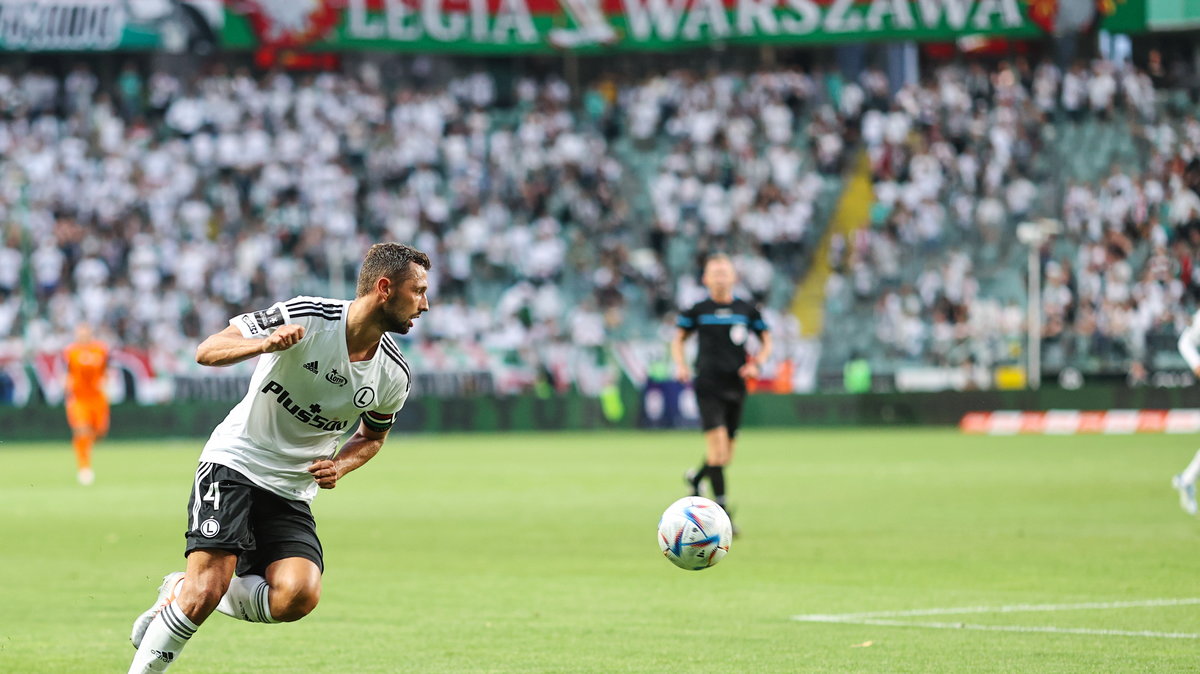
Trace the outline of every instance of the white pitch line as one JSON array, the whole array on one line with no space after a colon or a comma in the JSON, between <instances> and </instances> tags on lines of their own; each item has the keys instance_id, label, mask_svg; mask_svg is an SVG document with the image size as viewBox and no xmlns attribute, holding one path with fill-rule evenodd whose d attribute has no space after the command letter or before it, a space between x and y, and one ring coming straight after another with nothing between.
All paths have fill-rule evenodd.
<instances>
[{"instance_id":1,"label":"white pitch line","mask_svg":"<svg viewBox=\"0 0 1200 674\"><path fill-rule=\"evenodd\" d=\"M863 619L850 621L819 621L846 624L881 626L912 627L943 629L957 629L1030 633L1058 633L1092 635L1184 639L1200 639L1200 634L1145 631L1131 631L1106 629L1072 628L1049 626L1023 626L989 625L962 623L930 622L910 622L897 620L875 619Z\"/></svg>"},{"instance_id":2,"label":"white pitch line","mask_svg":"<svg viewBox=\"0 0 1200 674\"><path fill-rule=\"evenodd\" d=\"M1150 631L1136 631L1048 626L1024 626L986 625L952 622L914 622L890 619L891 618L942 615L1035 612L1046 612L1193 605L1200 604L1200 598L1179 598L1108 602L1096 602L1072 604L1030 604L999 606L954 607L844 614L823 614L795 615L790 618L795 621L883 626L914 627L941 629L964 629L989 631L1058 633L1092 635L1187 639L1200 639L1200 634Z\"/></svg>"},{"instance_id":3,"label":"white pitch line","mask_svg":"<svg viewBox=\"0 0 1200 674\"><path fill-rule=\"evenodd\" d=\"M1166 598L1141 600L1108 602L1097 602L1070 604L1025 604L998 606L957 607L837 614L802 616L792 616L797 620L803 620L807 618L827 618L831 620L807 620L812 621L828 622L866 618L887 618L943 615L1001 613L1028 612L1046 612L1168 606L1193 605L1200 604L1200 598Z\"/></svg>"}]
</instances>

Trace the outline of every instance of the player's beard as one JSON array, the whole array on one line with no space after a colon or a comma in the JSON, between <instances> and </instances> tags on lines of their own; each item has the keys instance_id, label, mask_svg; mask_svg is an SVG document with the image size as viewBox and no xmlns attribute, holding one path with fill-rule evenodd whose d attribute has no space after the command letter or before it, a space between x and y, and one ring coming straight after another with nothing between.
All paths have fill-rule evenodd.
<instances>
[{"instance_id":1,"label":"player's beard","mask_svg":"<svg viewBox=\"0 0 1200 674\"><path fill-rule=\"evenodd\" d=\"M407 334L413 326L412 318L412 314L402 312L395 308L385 305L383 313L384 317L384 328L386 332L393 332L401 334Z\"/></svg>"},{"instance_id":2,"label":"player's beard","mask_svg":"<svg viewBox=\"0 0 1200 674\"><path fill-rule=\"evenodd\" d=\"M385 330L388 332L393 332L401 334L407 334L410 330L413 324L410 319L389 313L386 317Z\"/></svg>"}]
</instances>

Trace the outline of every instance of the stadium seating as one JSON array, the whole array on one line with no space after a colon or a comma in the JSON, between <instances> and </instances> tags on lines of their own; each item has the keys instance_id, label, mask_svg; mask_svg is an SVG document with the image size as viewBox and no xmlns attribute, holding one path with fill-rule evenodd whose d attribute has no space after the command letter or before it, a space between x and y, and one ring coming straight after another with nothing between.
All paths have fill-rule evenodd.
<instances>
[{"instance_id":1,"label":"stadium seating","mask_svg":"<svg viewBox=\"0 0 1200 674\"><path fill-rule=\"evenodd\" d=\"M1179 365L1171 343L1194 301L1192 230L1193 185L1183 184L1182 157L1200 155L1200 125L1172 91L1155 93L1144 73L1103 63L1063 73L1046 64L1023 76L1001 63L984 89L953 65L884 96L877 70L857 82L835 87L801 70L655 74L636 82L600 81L575 96L561 79L520 80L504 93L487 74L472 71L437 88L382 90L371 77L325 74L309 78L218 70L191 83L158 71L137 87L144 99L115 94L81 68L63 83L38 71L0 78L0 169L7 175L0 269L0 338L8 351L57 347L81 317L102 324L119 343L183 354L233 312L296 294L349 295L362 250L379 238L406 240L430 252L435 262L434 291L444 310L430 314L413 336L426 347L462 352L476 346L519 354L530 341L595 346L615 340L664 340L677 307L698 299L697 259L713 250L733 254L745 290L772 312L786 312L819 250L829 250L820 368L836 374L851 357L867 356L880 374L905 366L1017 365L1023 358L1026 249L1013 236L1018 222L1037 217L1061 218L1066 230L1042 253L1047 287L1045 367L1096 372ZM845 237L828 228L857 156L865 156L874 191L869 218ZM1074 78L1090 96L1068 101L1063 78Z\"/></svg>"}]
</instances>

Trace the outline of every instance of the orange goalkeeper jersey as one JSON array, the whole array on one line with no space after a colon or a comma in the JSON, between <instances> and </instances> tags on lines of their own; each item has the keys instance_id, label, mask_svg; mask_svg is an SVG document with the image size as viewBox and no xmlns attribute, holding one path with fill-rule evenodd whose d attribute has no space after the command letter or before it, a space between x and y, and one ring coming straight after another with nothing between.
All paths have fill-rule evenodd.
<instances>
[{"instance_id":1,"label":"orange goalkeeper jersey","mask_svg":"<svg viewBox=\"0 0 1200 674\"><path fill-rule=\"evenodd\" d=\"M76 342L67 347L64 354L67 365L67 380L66 393L69 398L92 399L105 399L104 380L108 359L108 349L101 341Z\"/></svg>"}]
</instances>

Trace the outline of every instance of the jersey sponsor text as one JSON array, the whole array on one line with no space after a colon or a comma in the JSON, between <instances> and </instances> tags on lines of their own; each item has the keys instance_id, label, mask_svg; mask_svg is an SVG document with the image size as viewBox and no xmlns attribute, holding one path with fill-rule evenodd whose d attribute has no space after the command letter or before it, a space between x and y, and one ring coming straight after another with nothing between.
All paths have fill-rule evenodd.
<instances>
[{"instance_id":1,"label":"jersey sponsor text","mask_svg":"<svg viewBox=\"0 0 1200 674\"><path fill-rule=\"evenodd\" d=\"M320 406L316 404L311 405L306 408L292 399L291 395L280 383L270 379L260 392L264 394L277 393L276 400L286 411L298 420L312 427L330 431L339 431L344 429L349 425L349 420L333 419L327 418L319 414Z\"/></svg>"}]
</instances>

